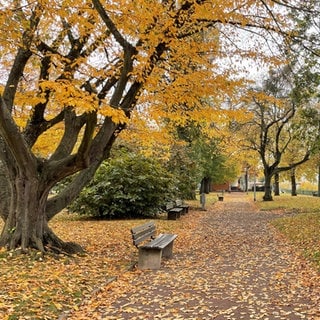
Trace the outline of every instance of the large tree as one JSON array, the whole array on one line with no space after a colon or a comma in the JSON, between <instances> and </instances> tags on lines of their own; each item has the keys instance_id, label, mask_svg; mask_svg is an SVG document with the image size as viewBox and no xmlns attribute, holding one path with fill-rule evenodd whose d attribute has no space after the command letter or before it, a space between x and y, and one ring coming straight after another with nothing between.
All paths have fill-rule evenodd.
<instances>
[{"instance_id":1,"label":"large tree","mask_svg":"<svg viewBox=\"0 0 320 320\"><path fill-rule=\"evenodd\" d=\"M205 96L213 96L217 106L226 94L231 94L237 79L226 64L228 58L257 57L258 50L256 46L236 46L239 35L235 30L252 30L252 36L260 33L265 42L273 38L272 32L280 34L286 29L286 12L281 15L277 1L266 0L262 1L166 1L53 0L29 1L1 0L0 23L1 32L0 41L1 94L0 99L0 137L1 217L5 223L0 239L0 245L12 249L20 247L24 251L31 247L44 252L49 249L77 252L82 248L62 242L48 226L49 220L68 204L90 180L103 160L108 158L112 145L129 120L131 112L139 105L142 111L153 99L166 107L166 112L177 117L192 117L191 111L205 107L197 102ZM60 181L69 176L73 177L72 183L57 196L49 197L50 190ZM204 42L199 41L206 29L211 36ZM185 108L180 113L179 105L191 105L190 113ZM270 53L261 52L261 57L270 58ZM212 106L205 110L210 113ZM199 64L203 68L193 68Z\"/></svg>"}]
</instances>

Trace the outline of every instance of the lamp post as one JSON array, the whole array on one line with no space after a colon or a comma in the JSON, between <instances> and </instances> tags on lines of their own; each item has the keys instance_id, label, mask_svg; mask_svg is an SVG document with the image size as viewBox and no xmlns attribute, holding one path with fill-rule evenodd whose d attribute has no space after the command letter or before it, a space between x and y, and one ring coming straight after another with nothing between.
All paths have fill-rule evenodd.
<instances>
[{"instance_id":1,"label":"lamp post","mask_svg":"<svg viewBox=\"0 0 320 320\"><path fill-rule=\"evenodd\" d=\"M320 197L320 158L319 154L318 157L318 183L317 192L317 196ZM319 140L320 132L320 110L318 110L318 138Z\"/></svg>"},{"instance_id":2,"label":"lamp post","mask_svg":"<svg viewBox=\"0 0 320 320\"><path fill-rule=\"evenodd\" d=\"M254 201L256 201L256 171L254 168L254 179L253 190L254 188L253 192L254 190Z\"/></svg>"},{"instance_id":3,"label":"lamp post","mask_svg":"<svg viewBox=\"0 0 320 320\"><path fill-rule=\"evenodd\" d=\"M320 197L320 160L318 160L318 183L317 192L317 196Z\"/></svg>"}]
</instances>

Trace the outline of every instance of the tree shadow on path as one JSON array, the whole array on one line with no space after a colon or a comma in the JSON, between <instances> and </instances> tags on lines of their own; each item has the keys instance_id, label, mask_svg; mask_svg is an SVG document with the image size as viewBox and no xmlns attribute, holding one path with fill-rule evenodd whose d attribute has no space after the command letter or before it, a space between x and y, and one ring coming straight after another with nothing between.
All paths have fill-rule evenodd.
<instances>
[{"instance_id":1,"label":"tree shadow on path","mask_svg":"<svg viewBox=\"0 0 320 320\"><path fill-rule=\"evenodd\" d=\"M216 203L205 212L193 211L183 217L179 226L185 224L191 227L186 231L175 230L178 235L174 259L163 262L161 269L154 271L142 271L136 270L123 274L118 280L107 286L80 306L79 310L71 314L69 319L212 319L237 320L241 319L288 320L297 320L301 319L320 320L320 300L319 275L302 259L291 245L268 224L270 220L277 217L274 213L257 211L253 203L242 192L225 195L225 201Z\"/></svg>"}]
</instances>

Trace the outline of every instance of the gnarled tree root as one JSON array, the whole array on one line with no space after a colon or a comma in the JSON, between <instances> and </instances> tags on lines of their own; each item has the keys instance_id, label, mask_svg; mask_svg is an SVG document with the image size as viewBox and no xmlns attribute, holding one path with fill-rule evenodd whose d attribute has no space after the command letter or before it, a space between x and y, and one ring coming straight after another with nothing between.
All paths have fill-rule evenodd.
<instances>
[{"instance_id":1,"label":"gnarled tree root","mask_svg":"<svg viewBox=\"0 0 320 320\"><path fill-rule=\"evenodd\" d=\"M5 247L9 250L17 250L22 253L28 253L29 249L34 249L44 254L49 253L69 255L80 254L84 254L85 250L78 244L73 242L65 242L62 240L47 226L44 231L42 237L36 236L34 234L29 236L29 239L22 239L22 235L21 232L17 231L12 234L7 233L2 235L0 241L0 246Z\"/></svg>"}]
</instances>

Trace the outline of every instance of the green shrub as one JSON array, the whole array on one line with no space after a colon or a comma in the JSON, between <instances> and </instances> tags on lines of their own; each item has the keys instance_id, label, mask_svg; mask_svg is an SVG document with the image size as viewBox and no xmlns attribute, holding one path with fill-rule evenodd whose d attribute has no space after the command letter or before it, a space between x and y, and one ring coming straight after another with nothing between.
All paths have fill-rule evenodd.
<instances>
[{"instance_id":1,"label":"green shrub","mask_svg":"<svg viewBox=\"0 0 320 320\"><path fill-rule=\"evenodd\" d=\"M161 166L158 161L139 155L135 155L131 153L125 153L118 157L103 163L97 172L93 180L82 192L79 196L69 207L70 211L97 217L111 217L120 218L129 217L152 216L156 214L168 199L175 196L175 191L173 185L173 176Z\"/></svg>"}]
</instances>

